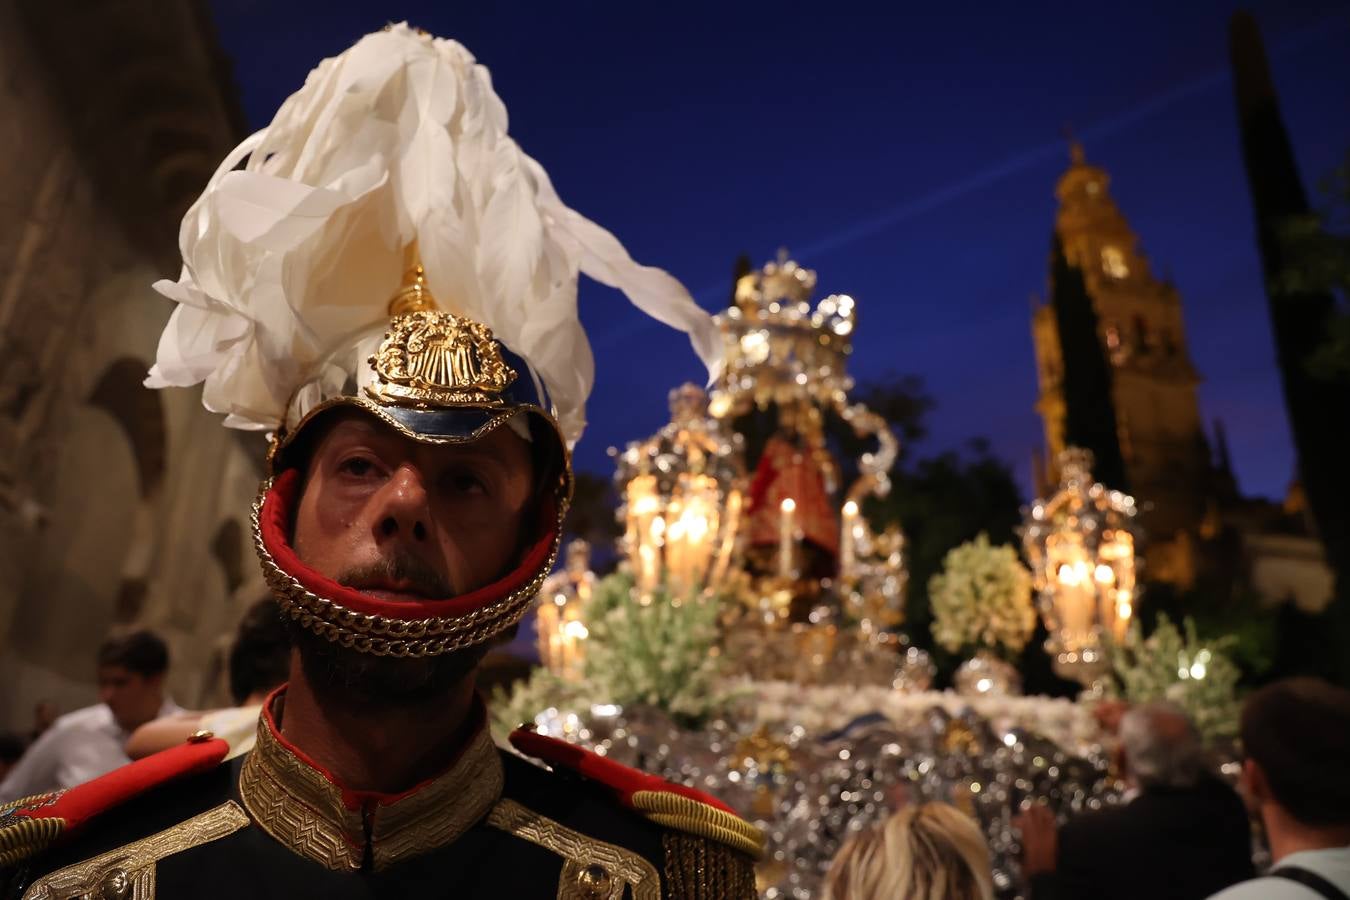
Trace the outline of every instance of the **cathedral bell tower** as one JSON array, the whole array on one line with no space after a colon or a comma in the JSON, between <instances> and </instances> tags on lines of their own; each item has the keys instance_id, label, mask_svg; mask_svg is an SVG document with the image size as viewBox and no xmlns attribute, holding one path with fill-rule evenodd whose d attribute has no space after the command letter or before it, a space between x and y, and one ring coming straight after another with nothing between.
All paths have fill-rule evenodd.
<instances>
[{"instance_id":1,"label":"cathedral bell tower","mask_svg":"<svg viewBox=\"0 0 1350 900\"><path fill-rule=\"evenodd\" d=\"M1142 522L1156 551L1149 554L1152 578L1188 585L1195 570L1186 551L1204 518L1211 467L1197 402L1198 377L1188 353L1180 299L1174 286L1155 277L1131 227L1108 192L1109 177L1105 171L1086 162L1080 144L1071 145L1071 165L1055 186L1059 205L1054 231L1069 266L1080 271L1098 321L1098 339L1109 364L1118 441L1129 489L1143 506ZM1051 468L1064 447L1066 411L1063 354L1054 311L1050 304L1038 302L1032 318L1040 391L1037 409L1043 420ZM1058 473L1047 472L1053 482Z\"/></svg>"}]
</instances>

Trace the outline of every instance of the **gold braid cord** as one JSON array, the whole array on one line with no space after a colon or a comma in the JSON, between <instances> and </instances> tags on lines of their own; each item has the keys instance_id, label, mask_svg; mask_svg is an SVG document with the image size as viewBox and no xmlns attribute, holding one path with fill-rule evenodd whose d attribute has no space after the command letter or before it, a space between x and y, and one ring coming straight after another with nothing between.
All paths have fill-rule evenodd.
<instances>
[{"instance_id":1,"label":"gold braid cord","mask_svg":"<svg viewBox=\"0 0 1350 900\"><path fill-rule=\"evenodd\" d=\"M302 627L341 646L377 656L404 657L435 656L483 643L510 627L525 614L547 575L553 568L559 548L565 504L561 504L552 544L544 564L526 584L500 600L465 615L403 620L359 613L307 590L292 576L278 566L262 540L260 516L264 499L272 483L270 479L263 483L253 505L251 517L255 546L266 581L285 613Z\"/></svg>"},{"instance_id":2,"label":"gold braid cord","mask_svg":"<svg viewBox=\"0 0 1350 900\"><path fill-rule=\"evenodd\" d=\"M21 810L28 811L51 805L63 795L64 791L56 791L26 797L0 805L0 868L11 866L38 853L53 843L65 828L66 819L54 816L20 816L15 814Z\"/></svg>"},{"instance_id":3,"label":"gold braid cord","mask_svg":"<svg viewBox=\"0 0 1350 900\"><path fill-rule=\"evenodd\" d=\"M739 817L710 805L681 795L665 791L639 791L632 794L631 805L652 821L666 827L718 842L754 859L763 855L764 837L759 829Z\"/></svg>"},{"instance_id":4,"label":"gold braid cord","mask_svg":"<svg viewBox=\"0 0 1350 900\"><path fill-rule=\"evenodd\" d=\"M232 800L151 836L55 871L37 879L23 896L23 900L65 900L69 898L123 898L127 900L151 900L155 895L156 864L161 859L222 838L250 825L248 817Z\"/></svg>"},{"instance_id":5,"label":"gold braid cord","mask_svg":"<svg viewBox=\"0 0 1350 900\"><path fill-rule=\"evenodd\" d=\"M665 855L665 870L668 897L674 900L753 900L758 896L753 864L750 858L722 843L676 831L670 831L663 835Z\"/></svg>"}]
</instances>

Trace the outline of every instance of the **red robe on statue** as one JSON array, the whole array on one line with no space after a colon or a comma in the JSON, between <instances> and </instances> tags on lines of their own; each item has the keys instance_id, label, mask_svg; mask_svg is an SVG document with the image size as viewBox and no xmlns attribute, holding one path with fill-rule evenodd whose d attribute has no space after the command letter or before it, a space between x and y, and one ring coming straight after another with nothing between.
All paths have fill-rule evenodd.
<instances>
[{"instance_id":1,"label":"red robe on statue","mask_svg":"<svg viewBox=\"0 0 1350 900\"><path fill-rule=\"evenodd\" d=\"M839 535L839 522L825 486L825 475L811 452L800 448L777 434L767 441L750 486L748 511L749 521L749 541L752 546L777 545L780 539L781 502L790 497L796 504L795 523L804 540L829 555L831 571L838 553Z\"/></svg>"}]
</instances>

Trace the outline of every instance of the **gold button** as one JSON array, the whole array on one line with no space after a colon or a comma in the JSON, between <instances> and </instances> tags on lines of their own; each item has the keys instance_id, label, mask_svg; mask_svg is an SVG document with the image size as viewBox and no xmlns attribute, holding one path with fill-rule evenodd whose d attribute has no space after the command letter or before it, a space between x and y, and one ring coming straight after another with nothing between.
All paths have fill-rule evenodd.
<instances>
[{"instance_id":1,"label":"gold button","mask_svg":"<svg viewBox=\"0 0 1350 900\"><path fill-rule=\"evenodd\" d=\"M131 880L127 872L120 868L114 868L107 871L100 880L98 892L99 900L123 900L131 894Z\"/></svg>"},{"instance_id":2,"label":"gold button","mask_svg":"<svg viewBox=\"0 0 1350 900\"><path fill-rule=\"evenodd\" d=\"M187 739L189 743L203 743L214 739L215 735L212 731L203 729L195 732Z\"/></svg>"},{"instance_id":3,"label":"gold button","mask_svg":"<svg viewBox=\"0 0 1350 900\"><path fill-rule=\"evenodd\" d=\"M598 864L591 864L578 872L577 879L582 896L596 900L601 900L609 895L612 882L611 874L602 866Z\"/></svg>"}]
</instances>

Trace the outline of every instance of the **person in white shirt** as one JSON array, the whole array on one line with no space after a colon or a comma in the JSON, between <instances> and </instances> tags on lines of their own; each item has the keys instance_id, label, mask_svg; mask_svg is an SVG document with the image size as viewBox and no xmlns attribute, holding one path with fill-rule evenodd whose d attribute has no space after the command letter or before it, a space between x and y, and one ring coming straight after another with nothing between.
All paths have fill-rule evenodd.
<instances>
[{"instance_id":1,"label":"person in white shirt","mask_svg":"<svg viewBox=\"0 0 1350 900\"><path fill-rule=\"evenodd\" d=\"M1213 895L1210 900L1344 900L1350 897L1350 691L1313 678L1293 678L1276 682L1252 694L1244 706L1240 729L1245 756L1241 778L1243 795L1259 813L1267 834L1274 864L1266 876L1244 882Z\"/></svg>"},{"instance_id":2,"label":"person in white shirt","mask_svg":"<svg viewBox=\"0 0 1350 900\"><path fill-rule=\"evenodd\" d=\"M174 716L156 719L138 728L125 746L126 752L134 760L179 745L199 731L207 731L230 744L229 759L252 750L262 704L268 695L288 679L291 644L288 628L276 599L270 596L255 602L243 616L228 658L229 686L237 706L205 711L186 711Z\"/></svg>"},{"instance_id":3,"label":"person in white shirt","mask_svg":"<svg viewBox=\"0 0 1350 900\"><path fill-rule=\"evenodd\" d=\"M34 795L69 787L102 775L130 761L123 748L132 731L152 719L181 712L178 706L164 696L164 683L169 661L167 647L160 637L146 629L107 638L97 651L97 677L100 703L59 717L28 750L0 784L0 804Z\"/></svg>"}]
</instances>

